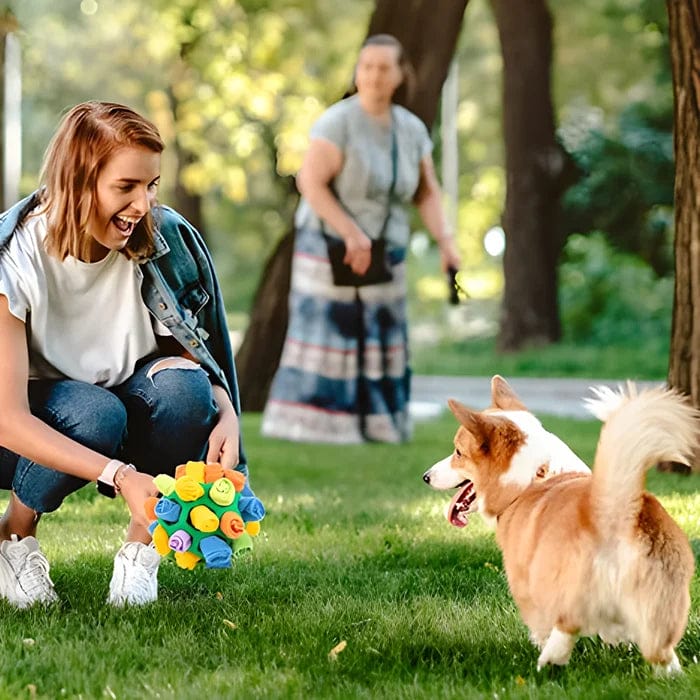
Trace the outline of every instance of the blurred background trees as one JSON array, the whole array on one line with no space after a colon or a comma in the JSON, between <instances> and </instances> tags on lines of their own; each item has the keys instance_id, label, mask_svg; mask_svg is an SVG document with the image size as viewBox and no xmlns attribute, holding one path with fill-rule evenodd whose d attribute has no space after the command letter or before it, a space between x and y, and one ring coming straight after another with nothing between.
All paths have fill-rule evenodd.
<instances>
[{"instance_id":1,"label":"blurred background trees","mask_svg":"<svg viewBox=\"0 0 700 700\"><path fill-rule=\"evenodd\" d=\"M505 0L492 0L503 59L503 135L505 156L506 194L502 220L507 242L504 254L504 287L499 342L501 350L517 350L531 343L546 344L558 341L561 335L557 294L557 264L563 243L559 223L561 195L579 176L570 156L557 140L551 85L553 46L553 19L546 0L526 0L512 4Z\"/></svg>"},{"instance_id":2,"label":"blurred background trees","mask_svg":"<svg viewBox=\"0 0 700 700\"><path fill-rule=\"evenodd\" d=\"M410 274L415 358L420 370L421 356L448 347L464 354L462 373L470 373L467 343L472 335L500 335L503 349L556 340L584 345L617 343L640 347L648 340L659 352L668 352L673 284L673 96L666 7L655 0L559 0L522 3L550 13L551 51L541 43L542 59L551 58L543 92L530 82L520 85L519 99L502 108L509 84L526 77L523 62L507 63L503 29L508 29L512 49L527 38L533 12L504 28L511 2L474 0L450 4L466 10L461 25L450 25L457 40L454 57L458 88L456 118L459 170L456 222L465 265L459 279L469 296L459 308L447 309L445 280L438 270L437 253L417 224L411 247ZM17 0L0 4L16 17L23 60L23 194L34 188L43 151L63 110L85 98L123 101L148 114L157 123L168 145L163 162L161 200L183 211L206 233L219 270L234 328L243 334L266 262L287 232L297 197L292 178L300 164L313 120L348 88L357 51L374 17L394 17L397 28L409 5L396 1L280 0L124 0ZM506 198L509 134L520 135L525 148L534 128L542 128L551 149L576 167L553 190L552 208L513 209ZM525 288L550 322L544 331L530 332L517 305L505 304L501 228L513 243L524 226L530 228L521 241L541 240L528 255L515 255L512 275L521 276L510 299L520 303ZM450 37L436 36L422 22L409 33L425 57L450 48ZM442 161L441 107L437 103L433 133L437 166ZM429 70L424 81L438 92L444 76ZM549 276L545 292L535 291L541 269Z\"/></svg>"},{"instance_id":3,"label":"blurred background trees","mask_svg":"<svg viewBox=\"0 0 700 700\"><path fill-rule=\"evenodd\" d=\"M408 5L394 0L377 0L366 31L367 36L384 33L391 34L399 39L415 69L415 83L410 92L402 85L395 95L396 101L405 106L422 119L428 128L432 127L439 106L442 87L449 70L462 23L462 18L468 0L416 0ZM236 357L239 374L239 388L243 405L249 410L262 411L281 356L288 320L288 294L290 285L294 230L291 224L288 231L267 261L252 304L247 329ZM438 45L432 40L436 36L442 37Z\"/></svg>"}]
</instances>

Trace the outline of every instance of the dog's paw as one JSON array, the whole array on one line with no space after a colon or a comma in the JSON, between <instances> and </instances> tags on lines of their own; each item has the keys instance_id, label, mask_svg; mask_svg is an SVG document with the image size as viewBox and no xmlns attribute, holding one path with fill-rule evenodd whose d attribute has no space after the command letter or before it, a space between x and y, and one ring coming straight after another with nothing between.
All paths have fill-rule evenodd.
<instances>
[{"instance_id":1,"label":"dog's paw","mask_svg":"<svg viewBox=\"0 0 700 700\"><path fill-rule=\"evenodd\" d=\"M547 635L541 635L531 630L530 631L529 638L531 643L541 652L547 640Z\"/></svg>"},{"instance_id":2,"label":"dog's paw","mask_svg":"<svg viewBox=\"0 0 700 700\"><path fill-rule=\"evenodd\" d=\"M538 659L537 666L539 672L544 666L549 664L558 665L567 665L576 640L574 636L554 628L551 633Z\"/></svg>"},{"instance_id":3,"label":"dog's paw","mask_svg":"<svg viewBox=\"0 0 700 700\"><path fill-rule=\"evenodd\" d=\"M657 677L668 677L681 675L684 673L677 656L674 651L672 659L667 665L660 664L654 665L654 672Z\"/></svg>"}]
</instances>

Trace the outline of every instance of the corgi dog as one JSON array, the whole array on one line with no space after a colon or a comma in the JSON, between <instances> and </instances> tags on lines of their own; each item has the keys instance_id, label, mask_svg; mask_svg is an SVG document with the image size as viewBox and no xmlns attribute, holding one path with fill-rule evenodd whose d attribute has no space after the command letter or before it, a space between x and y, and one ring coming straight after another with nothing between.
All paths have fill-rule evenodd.
<instances>
[{"instance_id":1,"label":"corgi dog","mask_svg":"<svg viewBox=\"0 0 700 700\"><path fill-rule=\"evenodd\" d=\"M543 429L502 377L492 378L492 407L477 413L453 399L447 403L460 424L455 436L453 455L435 464L422 477L434 489L458 488L447 512L450 523L465 526L470 512L478 512L495 528L509 587L534 644L540 649L537 670L548 664L566 665L578 637L599 635L606 643L634 642L645 659L657 669L668 673L681 671L675 648L685 630L690 602L689 587L694 569L694 558L687 537L654 496L644 491L645 473L658 461L688 462L697 445L699 413L677 392L661 388L638 392L630 382L625 389L593 388L595 397L586 401L588 409L603 422L592 472L557 438Z\"/></svg>"}]
</instances>

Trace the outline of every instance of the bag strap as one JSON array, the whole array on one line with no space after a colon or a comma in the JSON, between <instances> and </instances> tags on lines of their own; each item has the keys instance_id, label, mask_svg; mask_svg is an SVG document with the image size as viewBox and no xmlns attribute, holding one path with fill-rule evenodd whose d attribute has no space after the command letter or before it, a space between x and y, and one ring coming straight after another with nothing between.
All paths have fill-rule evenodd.
<instances>
[{"instance_id":1,"label":"bag strap","mask_svg":"<svg viewBox=\"0 0 700 700\"><path fill-rule=\"evenodd\" d=\"M398 147L394 123L393 108L392 106L391 117L391 150L392 172L392 178L390 187L387 198L387 212L381 229L378 238L379 241L384 238L386 229L391 213L391 205L396 183L397 175L398 153ZM322 219L318 217L322 233L325 233L325 226Z\"/></svg>"},{"instance_id":2,"label":"bag strap","mask_svg":"<svg viewBox=\"0 0 700 700\"><path fill-rule=\"evenodd\" d=\"M391 212L391 207L392 199L395 188L397 176L398 148L395 127L394 129L393 113L392 109L391 146L392 174L392 178L387 200L387 212L381 229L379 234L378 239L383 239L385 235L386 227L390 218Z\"/></svg>"}]
</instances>

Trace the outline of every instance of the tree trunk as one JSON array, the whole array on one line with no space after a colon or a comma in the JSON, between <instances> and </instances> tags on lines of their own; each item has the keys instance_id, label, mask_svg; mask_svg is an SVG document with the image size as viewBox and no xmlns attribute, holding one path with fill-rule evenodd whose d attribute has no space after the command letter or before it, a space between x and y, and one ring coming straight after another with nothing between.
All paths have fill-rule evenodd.
<instances>
[{"instance_id":1,"label":"tree trunk","mask_svg":"<svg viewBox=\"0 0 700 700\"><path fill-rule=\"evenodd\" d=\"M185 167L196 160L194 155L184 150L179 144L176 139L174 148L176 155L176 178L174 190L175 209L187 219L201 234L205 241L207 240L206 227L203 215L202 206L202 199L201 195L188 191L186 187L182 184L182 172Z\"/></svg>"},{"instance_id":2,"label":"tree trunk","mask_svg":"<svg viewBox=\"0 0 700 700\"><path fill-rule=\"evenodd\" d=\"M174 199L174 208L196 228L206 241L206 229L202 209L202 199L200 195L188 191L182 183L182 173L185 167L196 160L194 155L183 149L176 134L174 145L174 150L176 157L176 166L175 181L173 193ZM167 93L173 118L176 123L179 103L174 91L169 85Z\"/></svg>"},{"instance_id":3,"label":"tree trunk","mask_svg":"<svg viewBox=\"0 0 700 700\"><path fill-rule=\"evenodd\" d=\"M294 232L292 228L280 241L266 263L253 303L249 323L243 340L236 355L236 362L240 395L243 410L252 411L261 411L264 407L280 359L288 322L288 299L291 275L291 262L294 243Z\"/></svg>"},{"instance_id":4,"label":"tree trunk","mask_svg":"<svg viewBox=\"0 0 700 700\"><path fill-rule=\"evenodd\" d=\"M419 116L430 129L437 111L441 88L447 74L461 26L463 13L468 0L377 0L376 9L370 21L368 34L387 33L394 35L402 42L416 70L416 86L412 95L398 93L397 100ZM264 407L271 383L279 363L288 321L288 304L293 246L293 230L283 238L266 263L253 303L250 322L236 357L242 408L247 411L261 411ZM440 41L435 41L434 36L440 37Z\"/></svg>"},{"instance_id":5,"label":"tree trunk","mask_svg":"<svg viewBox=\"0 0 700 700\"><path fill-rule=\"evenodd\" d=\"M413 94L408 94L404 86L400 87L395 97L397 102L405 106L422 119L430 130L435 119L439 104L441 91L455 50L468 0L435 0L428 2L417 0L400 2L396 0L377 0L369 25L367 36L382 33L392 34L401 42L415 70L416 83Z\"/></svg>"},{"instance_id":6,"label":"tree trunk","mask_svg":"<svg viewBox=\"0 0 700 700\"><path fill-rule=\"evenodd\" d=\"M674 195L675 203L675 287L669 373L668 377L669 385L689 395L694 405L700 408L700 286L700 202L698 198L700 185L700 0L667 0L674 94L674 142L676 174ZM694 471L700 471L700 450L696 454L692 467Z\"/></svg>"},{"instance_id":7,"label":"tree trunk","mask_svg":"<svg viewBox=\"0 0 700 700\"><path fill-rule=\"evenodd\" d=\"M506 235L504 262L505 286L499 340L500 350L511 351L530 345L551 343L561 338L557 296L557 263L562 244L558 223L560 196L572 182L575 171L571 159L556 140L550 81L552 54L552 19L545 0L491 0L498 28L504 65L503 76L503 120L507 185L503 225Z\"/></svg>"}]
</instances>

